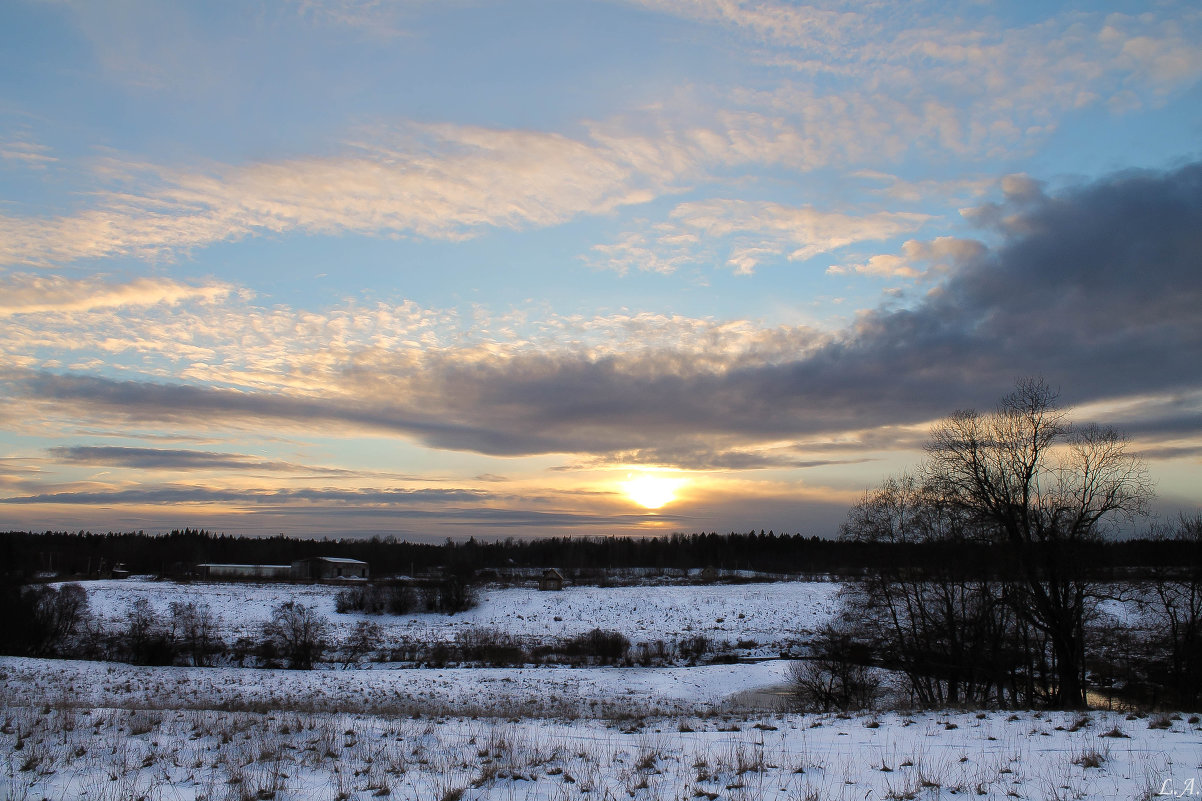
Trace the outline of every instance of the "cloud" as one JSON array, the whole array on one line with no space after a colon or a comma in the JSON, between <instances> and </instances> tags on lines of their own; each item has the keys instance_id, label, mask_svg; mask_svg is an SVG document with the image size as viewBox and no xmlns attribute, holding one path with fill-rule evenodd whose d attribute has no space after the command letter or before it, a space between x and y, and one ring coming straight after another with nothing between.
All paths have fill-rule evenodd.
<instances>
[{"instance_id":1,"label":"cloud","mask_svg":"<svg viewBox=\"0 0 1202 801\"><path fill-rule=\"evenodd\" d=\"M997 181L982 177L947 180L930 179L918 180L906 180L894 175L876 170L856 170L850 176L878 185L870 189L871 192L899 201L915 203L931 200L959 199L963 202L980 196L987 192Z\"/></svg>"},{"instance_id":2,"label":"cloud","mask_svg":"<svg viewBox=\"0 0 1202 801\"><path fill-rule=\"evenodd\" d=\"M214 303L231 295L236 290L230 285L218 282L197 286L163 278L140 278L125 282L110 282L99 276L80 279L69 279L60 276L19 274L0 274L0 317L25 314L62 313L150 306L161 304L173 306L185 301Z\"/></svg>"},{"instance_id":3,"label":"cloud","mask_svg":"<svg viewBox=\"0 0 1202 801\"><path fill-rule=\"evenodd\" d=\"M637 4L656 11L692 19L699 22L729 26L743 31L767 43L821 52L828 56L837 55L839 51L838 45L869 23L865 15L852 11L840 11L821 8L816 5L789 5L773 2L748 2L741 0L634 0Z\"/></svg>"},{"instance_id":4,"label":"cloud","mask_svg":"<svg viewBox=\"0 0 1202 801\"><path fill-rule=\"evenodd\" d=\"M833 265L827 269L827 273L836 274L856 273L899 278L916 278L935 273L940 274L983 257L988 249L980 241L946 236L929 241L909 240L902 244L902 254L878 254L859 264L843 265Z\"/></svg>"},{"instance_id":5,"label":"cloud","mask_svg":"<svg viewBox=\"0 0 1202 801\"><path fill-rule=\"evenodd\" d=\"M1153 21L1114 13L1107 19L1107 23L1098 36L1099 41L1117 51L1117 62L1149 80L1161 90L1194 80L1202 70L1202 54L1185 29L1176 21ZM1190 22L1196 22L1199 16L1195 13Z\"/></svg>"},{"instance_id":6,"label":"cloud","mask_svg":"<svg viewBox=\"0 0 1202 801\"><path fill-rule=\"evenodd\" d=\"M1148 103L1202 77L1202 57L1192 45L1202 28L1200 15L1122 17L1080 14L1017 29L999 29L996 22L937 20L867 7L827 10L781 3L720 0L672 3L648 0L644 7L748 33L783 58L804 55L806 64L825 63L833 75L819 82L774 74L764 84L724 92L703 88L636 112L576 124L572 133L402 122L365 128L329 153L274 161L177 167L111 159L92 167L103 188L76 212L57 216L0 215L0 263L44 266L104 258L170 259L206 245L266 234L292 232L461 239L492 229L523 229L558 225L585 215L603 215L700 184L725 181L732 167L767 166L803 172L850 163L879 176L911 151L972 159L1008 153L1055 129L1053 110L1129 97L1136 104ZM824 220L804 219L804 209L773 209L771 204L751 204L752 209L721 209L749 217L744 235L771 233L765 244L739 243L726 257L731 267L746 272L770 254L824 252ZM706 211L685 208L658 229L598 249L621 267L642 263L663 272L683 263L671 238L699 231L686 216ZM309 16L351 20L383 10L372 3L322 3L307 6ZM164 12L153 23L194 47L186 14ZM44 149L20 142L0 150L23 163L44 163ZM113 21L79 7L100 42L120 42L103 35ZM900 199L937 188L896 181L882 190ZM141 47L105 49L118 62ZM125 71L144 71L137 57ZM164 80L151 68L147 82ZM188 64L217 59L183 57ZM791 238L781 225L803 232Z\"/></svg>"},{"instance_id":7,"label":"cloud","mask_svg":"<svg viewBox=\"0 0 1202 801\"><path fill-rule=\"evenodd\" d=\"M1029 139L1042 137L1055 128L1057 117L1048 110L1106 104L1118 110L1156 103L1167 94L1189 86L1202 77L1202 56L1195 45L1202 30L1202 15L1185 6L1164 5L1136 16L1073 11L1025 25L1005 27L994 17L982 17L965 8L952 17L939 7L833 3L826 7L766 0L634 0L642 7L727 30L762 47L758 58L767 65L807 76L801 82L782 81L773 89L758 93L761 104L802 110L802 120L825 120L833 134L870 157L876 152L898 154L912 148L929 148L943 155L1002 154ZM831 85L829 93L817 94L812 86ZM825 105L825 114L810 114Z\"/></svg>"},{"instance_id":8,"label":"cloud","mask_svg":"<svg viewBox=\"0 0 1202 801\"><path fill-rule=\"evenodd\" d=\"M385 505L403 506L428 503L444 503L482 500L488 496L474 491L459 489L386 489L380 490L294 489L244 490L168 485L138 489L52 492L34 495L0 498L0 503L15 504L135 504L217 503L272 504L288 506L300 503L313 503L335 505L350 505L356 508Z\"/></svg>"},{"instance_id":9,"label":"cloud","mask_svg":"<svg viewBox=\"0 0 1202 801\"><path fill-rule=\"evenodd\" d=\"M534 528L571 530L636 526L648 519L646 515L532 509L528 498L521 509L503 505L512 499L466 489L225 489L172 484L126 489L101 488L54 491L0 498L0 504L16 507L77 507L102 506L107 508L182 507L191 515L205 513L253 510L256 515L321 515L323 519L421 521L426 525L484 524L501 528ZM662 510L653 516L658 524L687 524L690 518Z\"/></svg>"},{"instance_id":10,"label":"cloud","mask_svg":"<svg viewBox=\"0 0 1202 801\"><path fill-rule=\"evenodd\" d=\"M714 180L716 172L737 165L781 165L806 171L840 158L848 138L822 132L831 126L802 131L786 119L750 111L720 111L696 126L673 121L674 110L666 110L646 121L617 119L588 125L585 136L445 124L411 124L370 129L335 155L237 165L215 164L201 171L109 159L96 167L97 177L119 188L93 193L93 205L62 217L0 215L0 263L46 267L80 260L124 257L165 261L203 246L263 234L299 231L331 235L408 236L459 241L494 228L521 229L554 226L584 215L601 215L678 191L689 183ZM691 225L687 217L720 211L742 214L744 226L766 227L784 239L773 247L822 249L826 229L855 225L854 219L823 218L818 211L754 204L738 209L738 201L711 201L730 208L681 207L676 227L696 233L705 219ZM901 220L883 212L868 224ZM782 229L791 225L803 226L791 239ZM670 242L672 231L659 233L657 240Z\"/></svg>"},{"instance_id":11,"label":"cloud","mask_svg":"<svg viewBox=\"0 0 1202 801\"><path fill-rule=\"evenodd\" d=\"M0 141L0 159L7 162L29 169L42 170L59 159L50 154L50 147L22 138Z\"/></svg>"},{"instance_id":12,"label":"cloud","mask_svg":"<svg viewBox=\"0 0 1202 801\"><path fill-rule=\"evenodd\" d=\"M410 437L430 446L504 456L552 453L604 455L643 451L689 454L720 442L728 460L771 443L923 423L963 405L990 406L1019 376L1038 374L1063 387L1068 402L1199 389L1197 376L1185 366L1202 363L1202 275L1196 265L1202 246L1202 163L1165 173L1126 172L1051 195L1018 186L996 210L998 243L990 247L953 239L913 246L918 255L947 258L947 273L913 306L868 311L845 330L825 334L804 329L750 330L659 319L642 321L651 338L644 342L634 319L621 324L624 346L591 348L551 334L538 344L417 350L366 349L322 372L321 381L301 393L281 384L255 391L43 371L9 373L9 391L43 416L68 413L114 425L170 424L174 428L244 425L382 431ZM669 332L693 331L677 346Z\"/></svg>"},{"instance_id":13,"label":"cloud","mask_svg":"<svg viewBox=\"0 0 1202 801\"><path fill-rule=\"evenodd\" d=\"M1142 446L1137 448L1137 454L1144 459L1188 459L1202 462L1202 442L1178 445L1164 445Z\"/></svg>"},{"instance_id":14,"label":"cloud","mask_svg":"<svg viewBox=\"0 0 1202 801\"><path fill-rule=\"evenodd\" d=\"M674 447L654 447L611 453L556 468L565 471L587 470L605 466L625 465L669 466L678 469L694 471L736 471L770 469L798 469L867 463L876 460L870 457L852 458L817 458L798 446L772 446L757 448L739 448L723 449L698 440L677 442Z\"/></svg>"},{"instance_id":15,"label":"cloud","mask_svg":"<svg viewBox=\"0 0 1202 801\"><path fill-rule=\"evenodd\" d=\"M229 470L263 472L284 472L296 474L353 475L353 471L300 465L237 454L177 449L162 449L114 446L72 446L50 448L49 454L60 462L132 468L145 470L192 471L219 471Z\"/></svg>"},{"instance_id":16,"label":"cloud","mask_svg":"<svg viewBox=\"0 0 1202 801\"><path fill-rule=\"evenodd\" d=\"M349 147L343 155L239 165L215 165L204 172L175 170L145 164L107 163L104 170L138 186L138 190L100 193L98 206L64 217L0 217L0 263L45 265L85 259L130 256L146 259L169 258L193 248L262 233L302 230L310 233L383 235L404 234L452 240L468 237L485 227L517 228L554 225L584 213L602 214L621 206L644 202L663 190L652 171L643 170L613 147L548 133L447 125L414 126Z\"/></svg>"},{"instance_id":17,"label":"cloud","mask_svg":"<svg viewBox=\"0 0 1202 801\"><path fill-rule=\"evenodd\" d=\"M929 219L929 215L906 212L878 212L860 215L820 210L810 206L794 207L776 203L724 199L680 203L671 211L669 222L654 226L648 234L626 234L614 244L594 247L604 258L593 262L598 266L615 268L624 272L632 267L661 272L672 272L680 266L701 261L718 247L714 243L721 240L729 242L726 261L736 274L750 275L763 260L784 256L790 260L803 260L859 242L885 239L914 230Z\"/></svg>"}]
</instances>

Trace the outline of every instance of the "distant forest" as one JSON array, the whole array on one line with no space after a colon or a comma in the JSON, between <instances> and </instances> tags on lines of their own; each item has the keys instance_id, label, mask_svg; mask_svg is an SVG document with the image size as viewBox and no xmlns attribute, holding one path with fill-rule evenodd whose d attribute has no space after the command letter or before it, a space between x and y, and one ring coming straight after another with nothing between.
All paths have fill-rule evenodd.
<instances>
[{"instance_id":1,"label":"distant forest","mask_svg":"<svg viewBox=\"0 0 1202 801\"><path fill-rule=\"evenodd\" d=\"M991 576L1009 571L1013 551L1006 543L948 542L873 542L837 540L769 532L675 534L663 537L561 537L484 542L473 539L435 544L412 543L392 538L311 540L280 535L269 537L233 536L186 528L158 536L139 532L97 534L86 532L0 532L0 568L9 579L27 580L39 574L83 578L120 562L132 573L171 576L185 575L198 563L287 564L296 559L315 556L340 556L368 561L374 576L407 575L437 571L468 577L506 569L553 567L581 580L604 571L631 568L682 570L711 567L723 571L746 570L772 574L854 576L884 568L941 571L951 567L963 575ZM1137 539L1091 543L1072 554L1073 563L1096 579L1132 579L1158 567L1188 565L1198 556L1188 543L1169 539Z\"/></svg>"}]
</instances>

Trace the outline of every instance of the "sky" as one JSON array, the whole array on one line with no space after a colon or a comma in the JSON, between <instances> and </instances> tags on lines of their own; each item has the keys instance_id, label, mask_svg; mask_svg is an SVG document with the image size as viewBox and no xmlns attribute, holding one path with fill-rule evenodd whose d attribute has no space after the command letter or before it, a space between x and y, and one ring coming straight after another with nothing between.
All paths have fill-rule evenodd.
<instances>
[{"instance_id":1,"label":"sky","mask_svg":"<svg viewBox=\"0 0 1202 801\"><path fill-rule=\"evenodd\" d=\"M865 490L918 462L932 423L960 408L989 409L1023 377L1043 377L1077 419L1123 429L1158 487L1157 514L1197 513L1202 493L1202 10L1196 2L786 2L782 0L238 0L8 0L0 15L0 530L166 531L176 528L321 537L391 535L412 540L764 530L831 536Z\"/></svg>"}]
</instances>

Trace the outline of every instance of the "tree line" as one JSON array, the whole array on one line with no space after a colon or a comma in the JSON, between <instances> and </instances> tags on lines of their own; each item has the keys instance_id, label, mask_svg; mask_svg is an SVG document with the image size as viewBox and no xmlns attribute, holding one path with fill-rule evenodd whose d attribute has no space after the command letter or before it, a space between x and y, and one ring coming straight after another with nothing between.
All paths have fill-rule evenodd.
<instances>
[{"instance_id":1,"label":"tree line","mask_svg":"<svg viewBox=\"0 0 1202 801\"><path fill-rule=\"evenodd\" d=\"M943 564L990 573L1010 552L1005 543L967 539L922 539L870 540L768 532L696 533L644 538L618 536L449 541L442 543L414 543L387 537L312 540L286 536L254 537L213 533L197 529L183 529L166 534L66 532L0 532L0 571L11 581L25 581L40 575L68 578L96 576L102 568L121 564L134 574L182 576L201 563L284 564L311 556L340 556L366 560L376 576L441 572L469 577L482 571L554 567L578 581L600 580L603 571L637 568L656 570L697 570L711 566L720 571L747 570L774 574L852 576L887 568L934 569ZM1129 540L1097 542L1080 555L1079 567L1102 579L1143 575L1162 566L1180 564L1189 550L1170 538L1143 537Z\"/></svg>"}]
</instances>

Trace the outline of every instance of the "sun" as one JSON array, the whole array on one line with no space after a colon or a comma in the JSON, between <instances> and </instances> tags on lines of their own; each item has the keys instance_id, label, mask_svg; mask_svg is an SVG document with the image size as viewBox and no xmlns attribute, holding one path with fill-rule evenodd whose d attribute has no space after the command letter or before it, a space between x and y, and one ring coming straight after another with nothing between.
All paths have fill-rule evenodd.
<instances>
[{"instance_id":1,"label":"sun","mask_svg":"<svg viewBox=\"0 0 1202 801\"><path fill-rule=\"evenodd\" d=\"M662 507L676 499L676 491L686 482L682 479L671 478L646 473L637 475L629 475L627 480L621 484L622 489L630 500L647 509L657 509Z\"/></svg>"}]
</instances>

